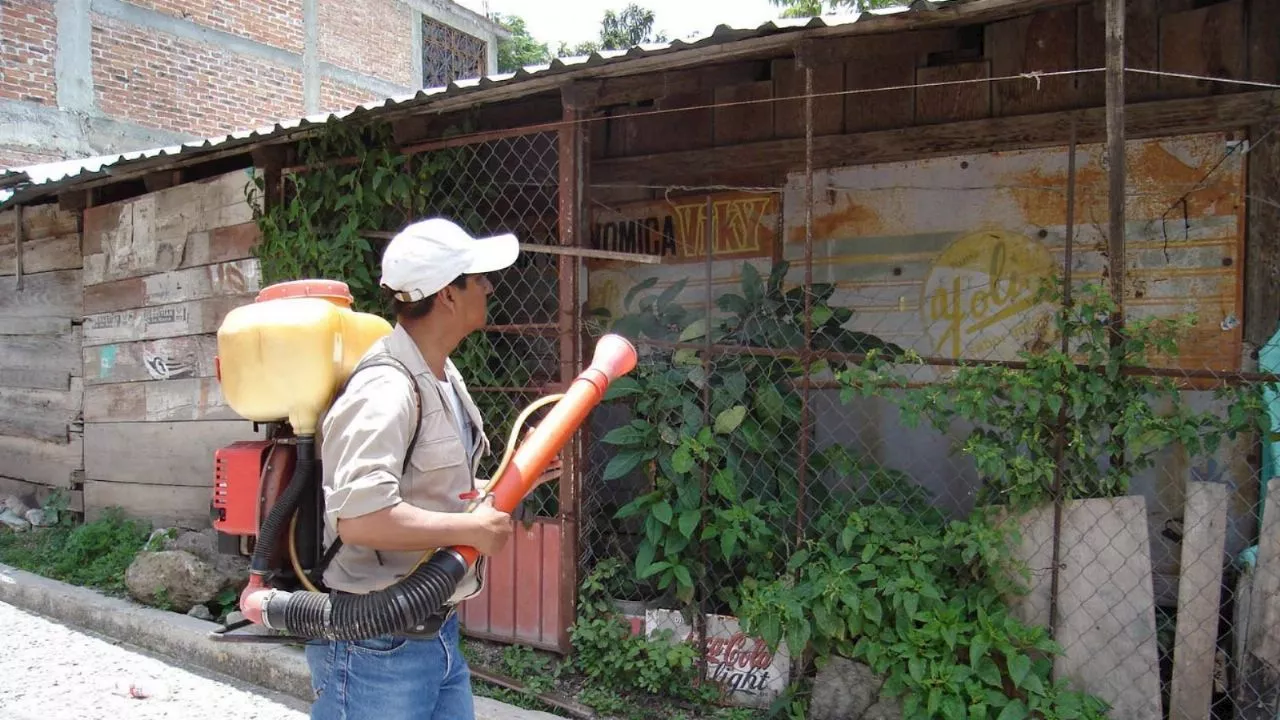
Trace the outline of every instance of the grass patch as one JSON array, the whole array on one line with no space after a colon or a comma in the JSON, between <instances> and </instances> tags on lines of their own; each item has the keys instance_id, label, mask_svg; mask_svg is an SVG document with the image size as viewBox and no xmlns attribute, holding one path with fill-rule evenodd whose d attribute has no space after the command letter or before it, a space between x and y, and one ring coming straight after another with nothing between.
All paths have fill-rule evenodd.
<instances>
[{"instance_id":1,"label":"grass patch","mask_svg":"<svg viewBox=\"0 0 1280 720\"><path fill-rule=\"evenodd\" d=\"M33 528L25 532L0 532L0 562L42 576L75 585L94 588L110 595L121 597L126 596L125 573L133 559L146 543L151 529L148 524L124 517L119 510L109 509L96 521L75 525L65 514L59 513L59 523L51 527Z\"/></svg>"}]
</instances>

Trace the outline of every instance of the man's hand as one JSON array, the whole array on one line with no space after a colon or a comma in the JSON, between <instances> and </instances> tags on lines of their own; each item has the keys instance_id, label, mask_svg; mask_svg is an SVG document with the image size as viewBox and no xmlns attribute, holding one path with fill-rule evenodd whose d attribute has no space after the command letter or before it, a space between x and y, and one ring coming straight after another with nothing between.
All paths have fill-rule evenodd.
<instances>
[{"instance_id":1,"label":"man's hand","mask_svg":"<svg viewBox=\"0 0 1280 720\"><path fill-rule=\"evenodd\" d=\"M509 540L514 530L514 523L510 515L492 507L492 496L476 507L470 514L474 524L472 531L474 536L470 544L482 554L489 556L497 555Z\"/></svg>"}]
</instances>

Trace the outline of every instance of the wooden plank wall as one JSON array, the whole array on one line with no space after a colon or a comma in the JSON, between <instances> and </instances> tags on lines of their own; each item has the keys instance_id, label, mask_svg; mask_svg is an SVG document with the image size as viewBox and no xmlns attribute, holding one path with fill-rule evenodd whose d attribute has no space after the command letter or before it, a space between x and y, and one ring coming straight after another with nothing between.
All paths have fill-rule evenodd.
<instances>
[{"instance_id":1,"label":"wooden plank wall","mask_svg":"<svg viewBox=\"0 0 1280 720\"><path fill-rule=\"evenodd\" d=\"M21 243L16 222L19 210L0 212L0 497L15 493L29 502L42 502L55 488L66 495L72 510L81 511L80 483L83 478L83 440L81 432L82 373L79 357L83 311L81 231L78 213L61 210L55 203L21 208Z\"/></svg>"},{"instance_id":2,"label":"wooden plank wall","mask_svg":"<svg viewBox=\"0 0 1280 720\"><path fill-rule=\"evenodd\" d=\"M803 58L813 66L815 158L816 167L921 157L931 151L928 127L963 122L990 123L948 135L940 128L934 152L987 149L1022 141L1024 129L991 120L1049 114L1104 105L1104 75L1100 72L1034 78L1036 73L1104 68L1104 0L1086 0L1077 5L1060 6L994 22L810 41L792 57L731 62L713 66L602 80L582 89L606 121L592 123L593 201L664 196L663 184L777 185L786 171L803 167L804 105L804 86ZM1259 18L1280 13L1280 0L1208 0L1133 0L1127 4L1126 57L1128 67L1237 79L1258 79L1258 48L1248 44ZM1129 73L1126 77L1126 99L1133 103L1249 92L1255 87ZM867 135L867 147L850 147L846 157L829 152L832 138ZM1066 121L1057 116L1049 130L1065 139ZM924 85L1011 77L1018 79L963 84ZM889 134L911 127L919 132Z\"/></svg>"},{"instance_id":3,"label":"wooden plank wall","mask_svg":"<svg viewBox=\"0 0 1280 720\"><path fill-rule=\"evenodd\" d=\"M259 235L243 191L251 176L239 170L204 181L177 186L129 200L86 209L84 219L84 340L81 361L84 379L85 505L89 517L112 505L156 523L208 527L214 450L236 440L254 438L252 424L238 418L224 403L215 376L216 330L229 309L252 301L260 285L257 260L251 254Z\"/></svg>"}]
</instances>

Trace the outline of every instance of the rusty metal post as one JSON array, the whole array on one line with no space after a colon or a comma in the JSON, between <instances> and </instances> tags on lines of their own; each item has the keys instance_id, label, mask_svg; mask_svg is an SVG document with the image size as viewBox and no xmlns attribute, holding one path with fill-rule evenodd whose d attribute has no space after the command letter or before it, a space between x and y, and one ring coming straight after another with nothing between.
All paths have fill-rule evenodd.
<instances>
[{"instance_id":1,"label":"rusty metal post","mask_svg":"<svg viewBox=\"0 0 1280 720\"><path fill-rule=\"evenodd\" d=\"M1055 471L1052 490L1054 506L1049 617L1049 638L1055 639L1060 620L1059 595L1061 568L1061 531L1064 500L1062 485L1064 456L1067 430L1066 425L1066 402L1059 410L1055 432ZM1071 312L1072 299L1074 222L1075 216L1077 121L1073 114L1070 123L1068 170L1066 196L1066 220L1062 310L1064 314ZM1070 336L1064 331L1061 340L1061 349L1064 355L1069 352ZM1056 668L1050 666L1051 679L1056 680Z\"/></svg>"},{"instance_id":2,"label":"rusty metal post","mask_svg":"<svg viewBox=\"0 0 1280 720\"><path fill-rule=\"evenodd\" d=\"M809 54L802 50L799 54L799 59L804 71L805 163L804 215L805 219L803 308L804 318L804 339L801 354L801 363L805 373L805 381L801 391L801 422L798 448L796 532L796 550L803 543L806 514L807 479L810 451L809 435L811 431L809 370L812 363L812 329L811 308L813 257L813 72Z\"/></svg>"},{"instance_id":3,"label":"rusty metal post","mask_svg":"<svg viewBox=\"0 0 1280 720\"><path fill-rule=\"evenodd\" d=\"M582 454L581 432L576 434L563 452L563 466L559 487L559 506L561 525L561 613L561 627L557 629L560 647L567 652L571 646L569 631L576 615L578 555L579 496L578 487L581 482ZM560 245L575 246L580 244L586 154L583 147L585 136L580 125L581 109L567 97L563 101L563 122L558 129L558 187ZM581 364L579 336L578 271L581 258L560 254L557 259L558 291L559 356L561 382L566 389L573 380Z\"/></svg>"}]
</instances>

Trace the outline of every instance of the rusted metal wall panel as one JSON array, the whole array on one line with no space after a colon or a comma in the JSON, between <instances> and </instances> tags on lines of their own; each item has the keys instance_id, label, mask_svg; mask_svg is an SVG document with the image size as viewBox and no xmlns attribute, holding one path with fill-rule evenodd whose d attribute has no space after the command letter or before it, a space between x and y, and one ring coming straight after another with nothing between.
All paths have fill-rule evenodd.
<instances>
[{"instance_id":1,"label":"rusted metal wall panel","mask_svg":"<svg viewBox=\"0 0 1280 720\"><path fill-rule=\"evenodd\" d=\"M562 527L559 520L537 518L531 524L518 523L512 539L499 554L490 558L486 585L480 594L462 604L457 611L465 634L512 644L521 644L561 652L560 637L566 619L562 617L560 593Z\"/></svg>"},{"instance_id":2,"label":"rusted metal wall panel","mask_svg":"<svg viewBox=\"0 0 1280 720\"><path fill-rule=\"evenodd\" d=\"M1049 340L1048 307L1031 305L1032 284L1064 268L1066 226L1067 148L967 155L819 171L814 176L814 281L836 284L833 303L855 309L852 327L877 334L926 355L977 360L1015 360L1019 351ZM1126 314L1131 318L1194 312L1200 322L1182 342L1178 368L1240 369L1244 161L1225 134L1207 134L1129 143L1128 153ZM1103 144L1078 146L1073 273L1076 282L1105 282L1107 195ZM794 174L787 189L784 257L792 261L791 282L802 282L804 251L803 176Z\"/></svg>"}]
</instances>

